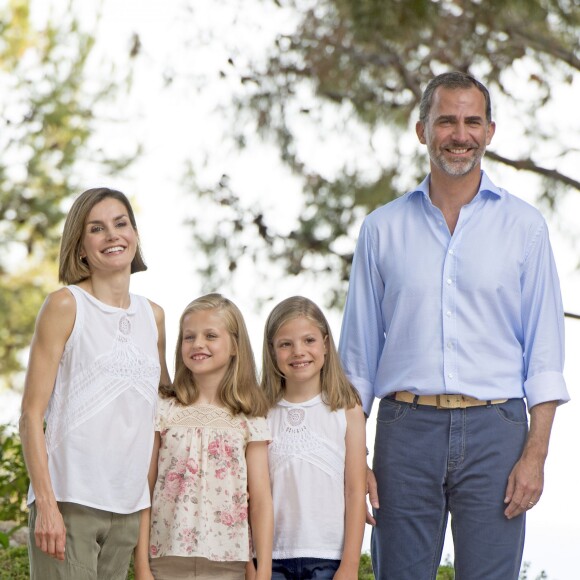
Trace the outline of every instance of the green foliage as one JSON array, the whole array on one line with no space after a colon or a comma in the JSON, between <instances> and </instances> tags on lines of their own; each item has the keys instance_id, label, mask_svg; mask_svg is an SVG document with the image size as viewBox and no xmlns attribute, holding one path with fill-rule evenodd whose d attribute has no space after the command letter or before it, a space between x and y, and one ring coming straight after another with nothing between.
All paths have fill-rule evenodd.
<instances>
[{"instance_id":1,"label":"green foliage","mask_svg":"<svg viewBox=\"0 0 580 580\"><path fill-rule=\"evenodd\" d=\"M15 523L14 528L7 533L0 532L0 546L7 547L10 534L26 524L27 517L26 508L26 499L28 488L28 477L22 453L21 443L18 436L5 425L0 425L0 521L10 521Z\"/></svg>"},{"instance_id":2,"label":"green foliage","mask_svg":"<svg viewBox=\"0 0 580 580\"><path fill-rule=\"evenodd\" d=\"M528 571L530 566L530 562L524 562L522 568L520 572L519 580L531 580L528 575ZM543 569L540 573L534 580L548 580L548 576L544 570Z\"/></svg>"},{"instance_id":3,"label":"green foliage","mask_svg":"<svg viewBox=\"0 0 580 580\"><path fill-rule=\"evenodd\" d=\"M83 29L75 15L74 3L42 3L49 14L44 22L31 16L31 0L9 0L0 6L0 148L0 382L11 386L14 375L22 369L22 350L29 344L37 312L47 291L56 287L55 265L63 218L71 197L84 189L82 167L96 163L105 175L121 170L134 155L112 160L90 140L100 119L98 106L114 97L123 85L122 78L111 69L99 79L89 72L89 60L95 41L92 32Z\"/></svg>"},{"instance_id":4,"label":"green foliage","mask_svg":"<svg viewBox=\"0 0 580 580\"><path fill-rule=\"evenodd\" d=\"M369 553L363 552L361 556L359 563L358 580L374 580L375 577L373 573L372 567L371 558Z\"/></svg>"},{"instance_id":5,"label":"green foliage","mask_svg":"<svg viewBox=\"0 0 580 580\"><path fill-rule=\"evenodd\" d=\"M455 576L453 567L447 566L440 566L437 575L437 580L454 580Z\"/></svg>"},{"instance_id":6,"label":"green foliage","mask_svg":"<svg viewBox=\"0 0 580 580\"><path fill-rule=\"evenodd\" d=\"M192 165L186 186L216 211L206 211L193 222L193 238L208 257L202 267L208 289L241 282L235 276L239 265L250 261L260 277L304 274L315 283L325 279L331 289L328 305L340 307L348 279L355 239L363 214L403 193L419 181L427 170L426 156L412 137L422 88L436 74L450 69L471 72L488 86L501 113L510 117L510 141L505 151L488 149L487 160L533 175L536 198L553 205L563 191L580 190L576 148L567 141L571 131L557 107L555 88L579 82L580 64L576 49L580 22L580 6L569 0L467 0L461 2L422 0L273 0L263 0L263 5L286 16L272 44L254 60L237 66L235 57L229 60L234 71L216 89L231 92L229 134L223 137L243 150L260 142L276 147L280 161L294 179L294 193L302 196L302 208L281 226L279 216L286 204L276 182L271 185L273 196L262 203L247 201L234 173L203 183L203 167ZM551 109L558 123L539 125L538 110L546 114ZM236 72L241 84L235 91L230 88ZM217 215L213 227L208 226L209 213ZM234 44L229 48L233 56L239 50ZM228 114L228 108L222 104L221 114Z\"/></svg>"},{"instance_id":7,"label":"green foliage","mask_svg":"<svg viewBox=\"0 0 580 580\"><path fill-rule=\"evenodd\" d=\"M0 577L3 580L25 580L29 578L29 567L27 551L26 547L22 546L17 548L0 549ZM369 553L362 553L359 565L359 572L358 576L359 580L374 580L370 557ZM447 562L438 569L437 580L454 580L454 573L452 565ZM528 580L527 571L529 567L529 563L525 563L520 576L520 580ZM134 575L133 562L131 562L127 578L127 580L134 580ZM548 578L544 571L534 580L547 580Z\"/></svg>"},{"instance_id":8,"label":"green foliage","mask_svg":"<svg viewBox=\"0 0 580 580\"><path fill-rule=\"evenodd\" d=\"M4 549L0 548L0 577L4 580L29 580L29 568L28 555L26 546L20 546L18 547Z\"/></svg>"},{"instance_id":9,"label":"green foliage","mask_svg":"<svg viewBox=\"0 0 580 580\"><path fill-rule=\"evenodd\" d=\"M0 278L0 358L2 369L0 376L9 377L21 368L20 357L21 351L28 346L34 329L35 316L50 286L50 281L56 280L56 268L49 262L44 264L30 265L13 273L5 273Z\"/></svg>"},{"instance_id":10,"label":"green foliage","mask_svg":"<svg viewBox=\"0 0 580 580\"><path fill-rule=\"evenodd\" d=\"M436 580L455 580L455 575L454 568L448 557L444 564L439 567Z\"/></svg>"}]
</instances>

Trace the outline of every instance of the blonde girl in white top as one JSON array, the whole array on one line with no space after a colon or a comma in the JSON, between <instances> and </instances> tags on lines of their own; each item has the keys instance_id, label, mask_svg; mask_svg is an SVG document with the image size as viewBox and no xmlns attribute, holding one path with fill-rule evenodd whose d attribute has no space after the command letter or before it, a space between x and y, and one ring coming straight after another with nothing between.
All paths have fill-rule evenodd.
<instances>
[{"instance_id":1,"label":"blonde girl in white top","mask_svg":"<svg viewBox=\"0 0 580 580\"><path fill-rule=\"evenodd\" d=\"M50 294L39 312L27 370L20 422L20 433L31 484L29 497L30 513L29 553L32 578L46 580L96 578L110 580L125 578L131 555L139 535L140 512L150 504L147 489L147 473L153 441L153 423L157 391L160 380L169 381L164 355L165 345L164 314L159 306L129 292L130 273L145 270L133 211L125 194L106 188L85 190L74 202L64 225L59 264L59 280L68 286Z\"/></svg>"},{"instance_id":2,"label":"blonde girl in white top","mask_svg":"<svg viewBox=\"0 0 580 580\"><path fill-rule=\"evenodd\" d=\"M275 307L267 319L264 333L262 386L271 406L268 419L273 438L268 450L274 509L273 579L304 578L356 580L365 522L366 463L365 422L359 396L343 373L328 323L320 309L309 299L299 296L286 299Z\"/></svg>"}]
</instances>

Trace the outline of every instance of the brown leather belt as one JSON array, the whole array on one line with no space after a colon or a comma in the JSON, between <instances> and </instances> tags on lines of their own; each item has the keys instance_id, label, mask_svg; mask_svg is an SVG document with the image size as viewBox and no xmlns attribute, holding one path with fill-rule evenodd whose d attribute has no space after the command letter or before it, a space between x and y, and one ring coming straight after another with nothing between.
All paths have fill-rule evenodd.
<instances>
[{"instance_id":1,"label":"brown leather belt","mask_svg":"<svg viewBox=\"0 0 580 580\"><path fill-rule=\"evenodd\" d=\"M436 407L439 409L452 409L465 408L477 406L484 406L504 403L509 399L480 400L473 397L459 394L429 395L424 395L418 396L408 391L400 391L389 394L389 396L398 401Z\"/></svg>"}]
</instances>

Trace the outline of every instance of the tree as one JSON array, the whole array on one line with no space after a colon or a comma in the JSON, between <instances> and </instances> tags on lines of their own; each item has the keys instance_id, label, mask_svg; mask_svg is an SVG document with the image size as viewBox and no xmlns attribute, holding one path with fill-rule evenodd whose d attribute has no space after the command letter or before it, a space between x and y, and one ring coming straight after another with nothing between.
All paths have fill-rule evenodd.
<instances>
[{"instance_id":1,"label":"tree","mask_svg":"<svg viewBox=\"0 0 580 580\"><path fill-rule=\"evenodd\" d=\"M82 169L89 163L98 163L107 175L120 171L135 157L135 151L113 161L91 141L99 118L99 105L116 95L125 78L111 66L107 66L105 81L93 77L95 66L103 73L104 66L89 63L95 40L91 32L83 30L70 2L58 14L54 8L43 23L31 16L31 0L9 0L0 7L0 166L0 369L0 378L6 385L22 367L21 352L30 342L36 314L49 288L54 288L56 281L56 262L62 221L71 198L83 188Z\"/></svg>"},{"instance_id":2,"label":"tree","mask_svg":"<svg viewBox=\"0 0 580 580\"><path fill-rule=\"evenodd\" d=\"M29 481L22 453L19 437L4 425L0 425L0 522L10 522L12 528L6 531L0 530L0 547L7 548L9 544L9 538L12 533L26 524L27 518L26 503Z\"/></svg>"},{"instance_id":3,"label":"tree","mask_svg":"<svg viewBox=\"0 0 580 580\"><path fill-rule=\"evenodd\" d=\"M493 143L486 157L495 164L533 176L533 199L553 208L565 191L580 191L578 160L580 145L571 130L571 115L560 114L561 124L541 122L558 106L556 86L562 90L580 82L580 60L576 53L580 19L580 7L572 0L413 0L274 0L280 11L285 11L284 30L277 34L265 57L240 65L232 56L228 72L219 71L226 82L236 73L240 82L232 97L230 125L233 129L232 141L243 151L261 141L275 146L287 173L281 177L294 182L292 193L302 190L303 202L297 215L288 215L289 224L274 224L273 210L265 204L248 203L227 170L218 181L203 180L201 168L192 166L187 184L206 203L213 203L218 211L213 227L207 226L208 212L193 222L195 239L208 258L201 268L211 287L235 283L239 261L250 260L256 269L276 262L286 276L306 273L314 279L326 278L332 288L328 304L338 306L344 298L357 231L363 215L406 191L427 172L427 160L412 138L422 88L432 76L447 69L471 72L491 89L498 113L510 123L510 138ZM314 139L317 147L307 146Z\"/></svg>"}]
</instances>

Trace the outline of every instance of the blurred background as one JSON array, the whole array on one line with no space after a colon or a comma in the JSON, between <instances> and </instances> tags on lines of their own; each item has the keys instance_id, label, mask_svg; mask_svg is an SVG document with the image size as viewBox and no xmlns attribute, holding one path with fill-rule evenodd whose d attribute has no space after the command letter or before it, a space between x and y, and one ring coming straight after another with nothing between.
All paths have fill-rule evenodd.
<instances>
[{"instance_id":1,"label":"blurred background","mask_svg":"<svg viewBox=\"0 0 580 580\"><path fill-rule=\"evenodd\" d=\"M363 215L415 186L428 170L428 159L413 133L422 89L431 77L446 70L468 70L490 88L497 130L483 164L493 181L542 210L548 222L562 286L566 317L567 349L566 378L573 401L558 411L547 465L546 490L540 503L529 515L525 557L528 578L572 579L577 577L580 509L575 497L579 475L580 414L575 399L580 369L580 279L580 114L580 9L574 0L174 0L167 3L153 0L0 0L0 425L0 519L16 519L20 509L13 436L35 316L47 293L57 288L56 262L63 219L75 195L92 186L109 186L125 192L133 201L149 271L133 276L132 289L165 307L171 366L178 320L185 305L200 294L216 289L234 300L246 316L259 366L262 325L269 310L284 297L303 293L326 310L337 342L352 255ZM375 430L371 418L367 432L371 449ZM453 554L449 537L443 554Z\"/></svg>"}]
</instances>

